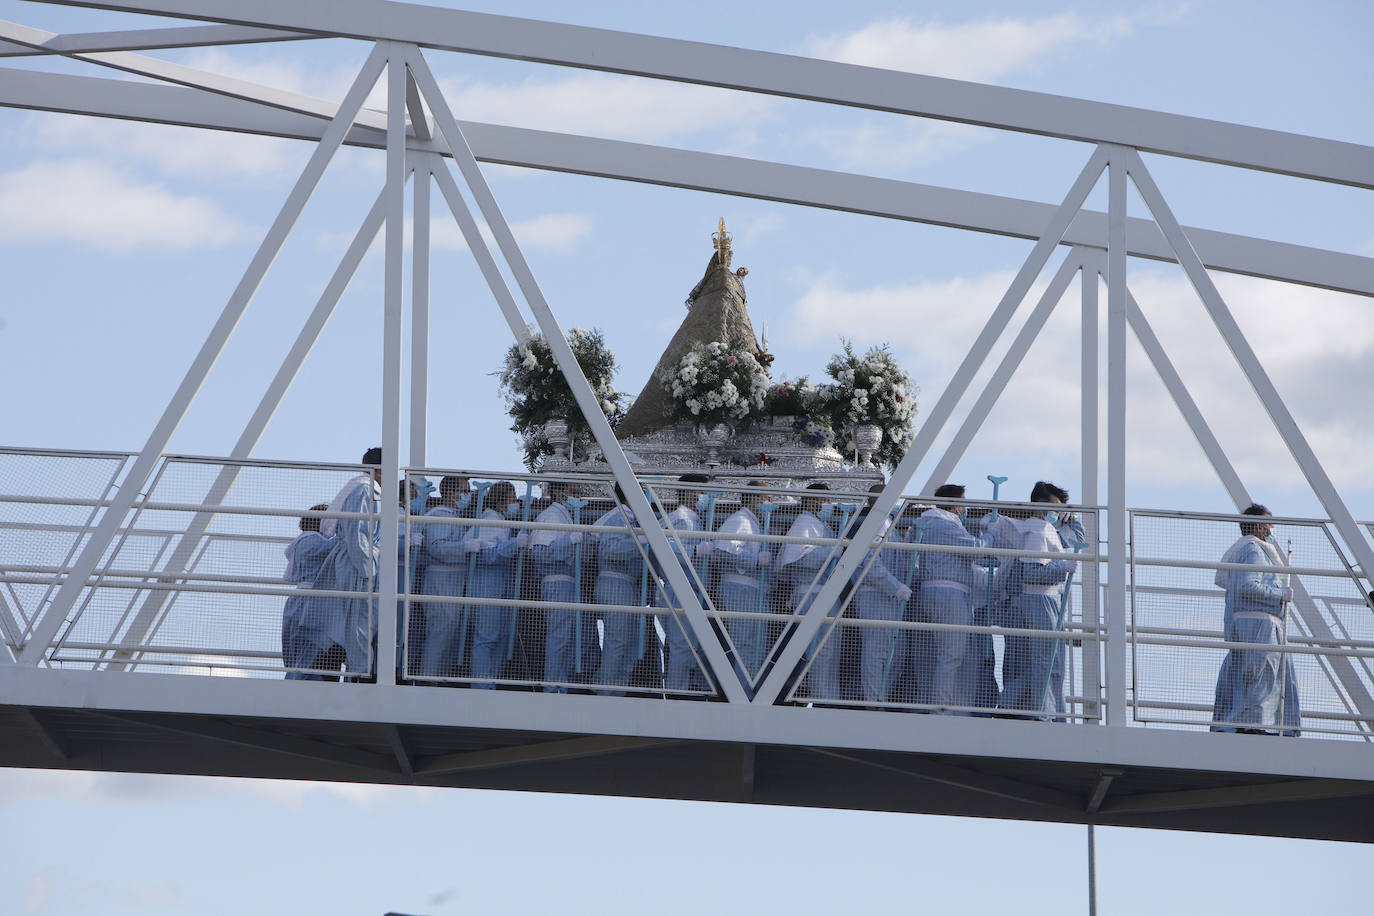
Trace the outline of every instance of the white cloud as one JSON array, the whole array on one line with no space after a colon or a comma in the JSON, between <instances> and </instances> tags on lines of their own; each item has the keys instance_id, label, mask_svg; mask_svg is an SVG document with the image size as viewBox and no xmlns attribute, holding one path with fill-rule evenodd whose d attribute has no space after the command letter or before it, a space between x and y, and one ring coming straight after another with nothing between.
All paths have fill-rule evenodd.
<instances>
[{"instance_id":1,"label":"white cloud","mask_svg":"<svg viewBox=\"0 0 1374 916\"><path fill-rule=\"evenodd\" d=\"M1063 46L1088 40L1116 38L1130 33L1130 21L1122 18L1101 22L1088 22L1072 12L1035 19L1001 18L950 24L933 21L919 23L905 17L877 21L848 34L814 37L805 44L808 55L856 64L982 82L994 82Z\"/></svg>"},{"instance_id":2,"label":"white cloud","mask_svg":"<svg viewBox=\"0 0 1374 916\"><path fill-rule=\"evenodd\" d=\"M299 809L309 797L323 794L356 806L369 808L409 802L426 803L445 791L438 788L284 780L47 770L6 769L0 772L0 808L9 803L54 799L82 799L99 803L141 805L151 802L206 799L229 800L259 799Z\"/></svg>"},{"instance_id":3,"label":"white cloud","mask_svg":"<svg viewBox=\"0 0 1374 916\"><path fill-rule=\"evenodd\" d=\"M1374 387L1374 332L1368 299L1251 278L1217 275L1217 286L1317 455L1339 486L1367 488L1367 455L1374 450L1374 427L1364 421L1362 400ZM822 344L860 331L862 345L888 340L925 393L920 402L924 412L939 395L1009 284L1010 273L994 273L901 285L848 288L829 276L818 280L792 305L785 333L800 345ZM1286 449L1190 286L1178 271L1152 268L1132 272L1131 290L1241 477L1257 485L1287 485L1301 479ZM1038 339L975 440L974 447L1021 458L1031 455L1072 468L1078 459L1079 365L1078 313L1075 283ZM1131 478L1158 484L1209 484L1215 479L1164 388L1132 338L1128 367L1128 449ZM999 346L966 396L964 408L972 402L1006 346ZM1041 291L1032 291L1003 340L1009 342ZM945 428L951 434L963 416L959 412Z\"/></svg>"},{"instance_id":4,"label":"white cloud","mask_svg":"<svg viewBox=\"0 0 1374 916\"><path fill-rule=\"evenodd\" d=\"M1071 12L1037 19L988 19L959 23L917 22L905 17L878 21L852 32L811 38L805 45L805 54L843 62L979 82L996 82L1025 69L1064 46L1090 41L1107 41L1129 34L1132 25L1125 18L1092 23ZM852 125L807 127L798 134L799 142L828 151L844 167L854 169L889 169L922 165L953 155L987 134L979 128L956 123L887 116Z\"/></svg>"},{"instance_id":5,"label":"white cloud","mask_svg":"<svg viewBox=\"0 0 1374 916\"><path fill-rule=\"evenodd\" d=\"M306 145L297 141L212 130L56 114L35 117L35 140L44 147L96 153L104 160L121 157L150 163L166 173L216 179L224 177L251 178L299 167L308 153Z\"/></svg>"},{"instance_id":6,"label":"white cloud","mask_svg":"<svg viewBox=\"0 0 1374 916\"><path fill-rule=\"evenodd\" d=\"M116 252L150 248L179 250L222 247L246 236L247 226L222 211L217 203L205 197L179 195L158 184L138 182L122 171L95 160L71 159L39 162L0 175L0 238L16 241L51 241L74 242Z\"/></svg>"},{"instance_id":7,"label":"white cloud","mask_svg":"<svg viewBox=\"0 0 1374 916\"><path fill-rule=\"evenodd\" d=\"M51 892L51 879L45 874L41 873L33 876L31 880L25 896L24 913L40 913L46 908Z\"/></svg>"},{"instance_id":8,"label":"white cloud","mask_svg":"<svg viewBox=\"0 0 1374 916\"><path fill-rule=\"evenodd\" d=\"M691 85L589 72L559 79L528 79L518 83L484 83L452 78L441 80L441 87L457 119L483 121L555 131L574 132L660 143L701 133L747 125L770 117L774 101L759 95Z\"/></svg>"},{"instance_id":9,"label":"white cloud","mask_svg":"<svg viewBox=\"0 0 1374 916\"><path fill-rule=\"evenodd\" d=\"M574 250L578 244L592 233L595 225L594 217L588 213L572 212L545 214L524 220L510 222L511 231L522 249L543 250L564 253ZM431 223L431 249L438 251L467 251L467 245L455 220L437 209ZM316 245L322 249L342 251L352 240L354 232L340 233L322 233L316 236ZM499 259L499 252L494 237L485 222L478 222L479 229L489 248ZM369 257L381 254L385 231L380 231L369 250ZM410 247L413 237L413 221L408 217L405 226L405 246Z\"/></svg>"}]
</instances>

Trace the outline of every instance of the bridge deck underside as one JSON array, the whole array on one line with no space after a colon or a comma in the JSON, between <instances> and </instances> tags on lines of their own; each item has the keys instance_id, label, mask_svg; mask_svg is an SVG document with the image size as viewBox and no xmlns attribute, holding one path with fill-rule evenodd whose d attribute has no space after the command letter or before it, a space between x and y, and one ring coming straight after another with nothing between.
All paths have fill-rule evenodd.
<instances>
[{"instance_id":1,"label":"bridge deck underside","mask_svg":"<svg viewBox=\"0 0 1374 916\"><path fill-rule=\"evenodd\" d=\"M713 801L969 816L1374 842L1374 782L1151 767L1108 767L1082 762L942 755L531 731L83 709L0 706L0 766L339 781Z\"/></svg>"}]
</instances>

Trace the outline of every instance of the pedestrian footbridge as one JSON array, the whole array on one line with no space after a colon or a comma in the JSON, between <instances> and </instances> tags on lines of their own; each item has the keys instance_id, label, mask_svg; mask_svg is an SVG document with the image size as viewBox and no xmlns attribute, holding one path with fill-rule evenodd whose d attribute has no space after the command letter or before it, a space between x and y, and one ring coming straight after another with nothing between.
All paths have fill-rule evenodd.
<instances>
[{"instance_id":1,"label":"pedestrian footbridge","mask_svg":"<svg viewBox=\"0 0 1374 916\"><path fill-rule=\"evenodd\" d=\"M1374 187L1374 150L1357 144L1046 94L725 46L380 0L281 3L276 0L60 0L62 5L151 14L148 29L61 34L0 22L0 56L30 59L0 70L0 106L285 138L310 146L309 159L140 450L126 453L0 447L0 765L420 784L920 812L1365 841L1374 840L1374 530L1347 506L1212 278L1217 272L1374 297L1374 257L1329 250L1184 225L1154 173L1159 162L1198 162L1363 192ZM482 163L649 184L997 236L1029 249L1000 299L957 303L983 323L877 493L800 491L788 476L758 467L690 486L636 473L485 177ZM748 158L459 120L428 60L469 55L670 81L1053 139L1064 194L1038 201ZM1129 504L1127 500L1127 357L1157 375L1237 511L1253 499L1128 280L1131 259L1175 262L1196 295L1197 324L1214 328L1309 489L1321 518L1275 517L1265 562L1222 562L1244 518ZM596 474L545 465L546 475L436 466L428 450L430 217L447 208L511 334L492 353L541 334L604 461ZM1074 280L1082 313L1078 398L1080 442L1077 517L1081 547L1071 581L1001 580L1002 570L1067 562L1062 548L927 542L918 523L937 486L947 482ZM172 440L341 146L374 150L386 177L361 224L227 457L177 455ZM378 300L380 417L342 400L329 405L380 446L380 467L255 460L264 433L372 244L384 238L384 289ZM339 102L197 70L147 51L259 42L296 50L334 41L356 48L364 64ZM327 582L287 563L286 548L311 526L348 534L362 561ZM446 516L389 489L405 478L464 481L448 495L517 494L494 518L456 505ZM985 571L939 587L962 596L935 614L915 573L944 557ZM1047 529L1045 504L966 505L970 511ZM722 529L721 511L774 505L761 530ZM1261 583L1265 603L1229 607L1225 596L1247 578ZM706 500L695 524L670 522L687 489ZM1247 702L1215 702L1225 674L1253 691ZM368 493L373 472L382 487L363 502L337 500L351 481ZM431 558L424 551L446 540L467 553ZM1358 423L1360 412L1332 409L1327 422ZM1022 307L1043 273L1050 278L1027 315ZM540 566L558 543L560 571ZM953 427L976 379L983 387ZM1044 164L1011 152L1018 170ZM384 111L364 104L384 86ZM1107 208L1088 206L1102 183ZM1230 628L1236 611L1256 626Z\"/></svg>"},{"instance_id":2,"label":"pedestrian footbridge","mask_svg":"<svg viewBox=\"0 0 1374 916\"><path fill-rule=\"evenodd\" d=\"M1279 702L1299 709L1301 735L1215 733L1212 704L1218 672L1227 653L1248 648L1224 639L1224 593L1214 582L1240 517L1132 509L1124 638L1114 640L1106 616L1105 555L1094 557L1098 509L1073 506L1090 540L1070 586L1062 625L1032 631L978 618L963 626L929 622L913 609L887 621L860 614L861 589L837 588L842 616L821 621L766 587L756 610L729 610L704 562L680 568L698 584L696 606L666 607L664 580L641 543L642 599L609 605L591 585L608 532L644 529L590 524L616 507L607 478L411 468L410 479L511 480L522 497L574 486L588 505L574 524L540 524L520 510L484 523L487 532L586 535L577 548L588 583L570 603L543 601L528 545L507 558L523 571L500 598L423 595L423 539L441 528L474 530L474 518L421 516L398 507L405 565L396 572L399 594L373 600L381 575L336 598L366 609L366 626L383 637L362 659L336 661L327 681L287 679L283 658L283 604L303 588L284 579L284 550L300 532L300 519L369 468L166 456L68 609L55 604L86 538L105 516L134 454L13 450L0 451L0 617L7 657L0 667L0 762L5 765L419 784L890 810L1355 840L1370 840L1374 798L1374 615L1337 537L1325 520L1276 518L1274 539L1288 547L1293 596L1282 655L1292 661L1297 697L1280 690ZM1062 666L1039 709L999 708L996 695L961 693L963 707L933 702L920 660L950 630L991 645L990 674L1004 686L1013 645L1062 645ZM647 498L667 510L696 486L722 519L745 498L764 496L776 507L774 533L747 537L778 557L808 543L775 522L802 509L794 483L780 476L761 489L644 480ZM911 523L928 499L903 498L878 543L880 562L968 551L916 542ZM575 612L584 645L567 681L545 672L549 614ZM463 619L465 645L444 669L424 668L425 614ZM473 674L480 613L503 621L498 670L490 680ZM632 621L632 664L610 681L601 662L617 621ZM690 633L691 668L706 676L674 684L668 630ZM865 647L877 635L883 664L880 702L864 679ZM723 534L649 526L680 544L726 542ZM314 512L355 524L380 540L381 513ZM750 627L767 637L764 657L747 666L741 646ZM844 541L810 538L810 546L838 558ZM1029 552L988 547L980 553L1007 563ZM1124 681L1125 707L1114 711L1109 683ZM814 674L831 651L833 682ZM1014 517L1029 505L1001 502L998 511ZM1281 650L1254 644L1256 657Z\"/></svg>"}]
</instances>

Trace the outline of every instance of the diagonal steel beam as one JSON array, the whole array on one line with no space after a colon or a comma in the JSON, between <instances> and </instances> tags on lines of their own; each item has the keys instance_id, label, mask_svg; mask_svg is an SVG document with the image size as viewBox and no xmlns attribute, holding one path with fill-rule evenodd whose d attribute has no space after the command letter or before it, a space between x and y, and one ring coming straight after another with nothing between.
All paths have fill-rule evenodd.
<instances>
[{"instance_id":1,"label":"diagonal steel beam","mask_svg":"<svg viewBox=\"0 0 1374 916\"><path fill-rule=\"evenodd\" d=\"M1374 781L1305 779L1272 783L1125 796L1103 804L1099 811L1105 815L1163 812L1232 807L1247 807L1264 804L1352 797L1374 794Z\"/></svg>"},{"instance_id":2,"label":"diagonal steel beam","mask_svg":"<svg viewBox=\"0 0 1374 916\"><path fill-rule=\"evenodd\" d=\"M1053 204L767 161L475 122L458 122L479 161L731 195L1034 240L1053 215ZM223 130L294 139L318 140L325 125L318 119L336 108L331 102L278 92L276 101L293 98L291 109L260 104L252 99L178 86L0 68L0 106L14 107ZM1191 227L1185 229L1207 268L1374 297L1374 258ZM1131 256L1174 262L1174 255L1152 219L1128 219L1128 243ZM1103 248L1107 230L1106 213L1083 209L1068 228L1061 244ZM344 143L367 148L383 148L385 139L381 130L356 125ZM410 149L449 155L440 137L426 143L414 138ZM375 113L363 112L360 119L382 126ZM207 72L205 81L220 79Z\"/></svg>"},{"instance_id":3,"label":"diagonal steel beam","mask_svg":"<svg viewBox=\"0 0 1374 916\"><path fill-rule=\"evenodd\" d=\"M1135 299L1128 291L1128 321L1137 339L1214 470L1238 512L1253 502L1249 492L1221 446ZM1374 699L1350 657L1335 655L1325 658L1356 708L1366 715L1374 715ZM1320 639L1338 640L1299 577L1293 577L1291 581L1295 592L1294 611L1314 636Z\"/></svg>"},{"instance_id":4,"label":"diagonal steel beam","mask_svg":"<svg viewBox=\"0 0 1374 916\"><path fill-rule=\"evenodd\" d=\"M218 319L137 458L42 619L35 625L32 638L18 658L20 664L37 665L119 527L151 476L166 447L241 318L313 192L385 63L383 52L374 47L344 99L338 116L331 122Z\"/></svg>"},{"instance_id":5,"label":"diagonal steel beam","mask_svg":"<svg viewBox=\"0 0 1374 916\"><path fill-rule=\"evenodd\" d=\"M1007 383L1017 370L1058 304L1075 273L1081 269L1084 252L1075 248L1069 252L1035 307L948 446L936 467L932 472L921 492L928 495L937 487L946 483L990 412L1005 390Z\"/></svg>"},{"instance_id":6,"label":"diagonal steel beam","mask_svg":"<svg viewBox=\"0 0 1374 916\"><path fill-rule=\"evenodd\" d=\"M907 452L848 545L842 551L838 563L775 660L774 667L761 684L753 702L760 704L775 704L781 696L796 664L827 618L827 611L862 559L894 505L1006 327L1109 161L1106 149L1099 147L1091 156L1061 204L930 413L913 438Z\"/></svg>"},{"instance_id":7,"label":"diagonal steel beam","mask_svg":"<svg viewBox=\"0 0 1374 916\"><path fill-rule=\"evenodd\" d=\"M1130 150L1126 155L1130 177L1172 248L1191 284L1315 494L1354 556L1366 582L1374 581L1374 549L1342 499L1215 286L1189 240L1137 152Z\"/></svg>"},{"instance_id":8,"label":"diagonal steel beam","mask_svg":"<svg viewBox=\"0 0 1374 916\"><path fill-rule=\"evenodd\" d=\"M696 639L723 694L732 702L746 702L745 687L733 668L700 603L696 599L683 570L677 562L661 526L649 522L655 517L651 506L572 351L453 116L447 102L418 48L408 63L436 121L436 128L446 139L456 162L545 338L605 459L643 530Z\"/></svg>"},{"instance_id":9,"label":"diagonal steel beam","mask_svg":"<svg viewBox=\"0 0 1374 916\"><path fill-rule=\"evenodd\" d=\"M92 712L97 716L150 728L294 756L389 773L399 772L395 761L391 756L294 736L205 717L193 718L155 714Z\"/></svg>"},{"instance_id":10,"label":"diagonal steel beam","mask_svg":"<svg viewBox=\"0 0 1374 916\"><path fill-rule=\"evenodd\" d=\"M371 40L390 39L430 48L658 78L925 117L1086 142L1119 144L1159 153L1374 189L1374 149L1361 145L1142 109L923 75L668 38L380 0L303 0L285 5L278 0L122 0L44 0L58 4L151 13L236 24L300 30Z\"/></svg>"},{"instance_id":11,"label":"diagonal steel beam","mask_svg":"<svg viewBox=\"0 0 1374 916\"><path fill-rule=\"evenodd\" d=\"M447 204L458 225L470 252L472 253L485 280L492 292L512 334L521 343L528 341L531 335L526 322L475 220L470 211L452 174L445 164L433 168L433 175Z\"/></svg>"},{"instance_id":12,"label":"diagonal steel beam","mask_svg":"<svg viewBox=\"0 0 1374 916\"><path fill-rule=\"evenodd\" d=\"M1074 811L1079 810L1080 800L1067 793L1033 784L975 771L925 758L905 758L901 766L869 758L855 752L842 752L824 748L811 747L806 749L820 755L958 788L970 790L1018 802Z\"/></svg>"},{"instance_id":13,"label":"diagonal steel beam","mask_svg":"<svg viewBox=\"0 0 1374 916\"><path fill-rule=\"evenodd\" d=\"M623 736L588 736L583 737L545 741L511 747L457 753L425 758L416 762L415 774L424 777L537 763L556 762L680 743L670 739Z\"/></svg>"},{"instance_id":14,"label":"diagonal steel beam","mask_svg":"<svg viewBox=\"0 0 1374 916\"><path fill-rule=\"evenodd\" d=\"M384 191L377 198L354 237L327 285L230 453L230 460L246 459L251 455L334 311L338 302L376 236L384 219ZM123 670L123 663L144 640L166 605L177 593L168 589L149 592L126 631L114 661L106 666L108 670ZM186 569L213 517L212 512L194 514L164 568L164 574L175 577ZM204 504L213 506L221 504L237 479L240 468L234 464L226 464L207 490Z\"/></svg>"},{"instance_id":15,"label":"diagonal steel beam","mask_svg":"<svg viewBox=\"0 0 1374 916\"><path fill-rule=\"evenodd\" d=\"M0 41L0 57L30 57L43 55L182 48L288 41L319 38L320 36L303 32L225 25L159 28L83 33L58 34L42 43L42 49Z\"/></svg>"}]
</instances>

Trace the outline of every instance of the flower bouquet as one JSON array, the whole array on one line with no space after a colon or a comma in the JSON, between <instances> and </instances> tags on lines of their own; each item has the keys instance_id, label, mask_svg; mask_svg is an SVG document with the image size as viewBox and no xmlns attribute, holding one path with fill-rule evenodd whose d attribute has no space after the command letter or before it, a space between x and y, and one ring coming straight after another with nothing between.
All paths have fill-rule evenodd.
<instances>
[{"instance_id":1,"label":"flower bouquet","mask_svg":"<svg viewBox=\"0 0 1374 916\"><path fill-rule=\"evenodd\" d=\"M876 427L880 432L880 442L872 456L893 469L904 456L909 445L913 419L916 414L916 389L912 384L909 375L899 366L887 345L871 347L862 357L856 354L850 341L844 341L843 352L833 355L825 371L836 383L829 388L829 417L833 428L844 436L840 448L845 455L853 454L857 448L855 431L860 427Z\"/></svg>"},{"instance_id":2,"label":"flower bouquet","mask_svg":"<svg viewBox=\"0 0 1374 916\"><path fill-rule=\"evenodd\" d=\"M658 377L670 402L670 420L689 421L698 429L710 430L722 424L734 426L763 415L769 378L748 346L738 343L713 342L693 344L674 365L667 367Z\"/></svg>"},{"instance_id":3,"label":"flower bouquet","mask_svg":"<svg viewBox=\"0 0 1374 916\"><path fill-rule=\"evenodd\" d=\"M785 380L770 388L766 400L767 413L774 417L791 417L793 431L811 447L820 448L832 446L835 438L829 414L829 400L826 389L817 386L804 376L794 381Z\"/></svg>"},{"instance_id":4,"label":"flower bouquet","mask_svg":"<svg viewBox=\"0 0 1374 916\"><path fill-rule=\"evenodd\" d=\"M497 375L513 422L511 429L521 437L527 467L534 470L544 457L554 453L554 445L545 433L545 424L551 421L566 421L569 441L574 449L585 454L593 442L589 427L543 335L535 334L526 342L513 345L507 351L503 367ZM606 346L602 330L573 328L568 333L568 341L579 366L591 385L603 413L613 428L624 415L623 402L625 395L614 390L612 379L617 367L613 351Z\"/></svg>"}]
</instances>

